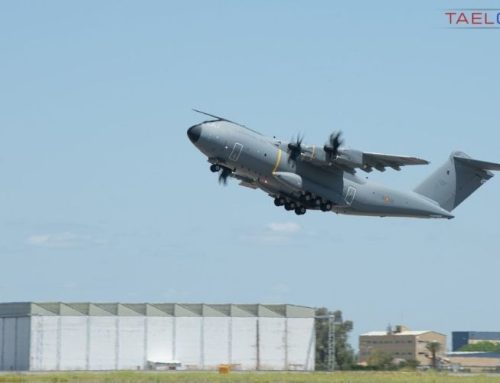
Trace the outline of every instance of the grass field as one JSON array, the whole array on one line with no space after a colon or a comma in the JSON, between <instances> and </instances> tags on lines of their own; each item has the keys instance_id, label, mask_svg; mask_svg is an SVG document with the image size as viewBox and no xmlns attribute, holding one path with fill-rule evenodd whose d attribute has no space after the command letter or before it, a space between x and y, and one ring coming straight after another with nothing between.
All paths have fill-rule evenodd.
<instances>
[{"instance_id":1,"label":"grass field","mask_svg":"<svg viewBox=\"0 0 500 383\"><path fill-rule=\"evenodd\" d=\"M84 383L153 383L157 382L204 383L241 383L246 382L255 383L383 383L500 383L500 375L456 375L427 372L422 373L410 372L352 372L318 373L231 373L227 375L220 375L216 373L198 372L120 372L98 373L83 372L79 373L66 372L62 373L16 374L0 374L0 382L14 383L19 382L40 383L44 382L57 383L71 383L75 382Z\"/></svg>"}]
</instances>

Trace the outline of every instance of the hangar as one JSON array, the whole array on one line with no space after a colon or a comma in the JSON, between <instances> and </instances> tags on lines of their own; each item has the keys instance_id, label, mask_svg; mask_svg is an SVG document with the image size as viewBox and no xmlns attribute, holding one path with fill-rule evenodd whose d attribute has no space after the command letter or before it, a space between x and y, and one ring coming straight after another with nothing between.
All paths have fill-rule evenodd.
<instances>
[{"instance_id":1,"label":"hangar","mask_svg":"<svg viewBox=\"0 0 500 383\"><path fill-rule=\"evenodd\" d=\"M215 369L221 364L230 364L234 369L249 370L314 370L315 337L313 308L293 305L235 304L119 303L26 303L0 303L0 370L22 371L79 370L129 370L146 369L153 363L174 363L186 369L201 370Z\"/></svg>"}]
</instances>

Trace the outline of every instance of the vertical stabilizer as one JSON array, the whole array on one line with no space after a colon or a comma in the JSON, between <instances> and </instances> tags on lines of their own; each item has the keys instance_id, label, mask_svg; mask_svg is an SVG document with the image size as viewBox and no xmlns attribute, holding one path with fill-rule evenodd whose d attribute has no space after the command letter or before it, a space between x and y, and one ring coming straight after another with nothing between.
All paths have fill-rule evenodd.
<instances>
[{"instance_id":1,"label":"vertical stabilizer","mask_svg":"<svg viewBox=\"0 0 500 383\"><path fill-rule=\"evenodd\" d=\"M489 170L500 170L500 164L482 161L473 159L463 152L456 151L451 153L449 159L439 168L421 183L414 191L435 201L444 209L451 211L456 207L484 183L489 179L493 177L493 173Z\"/></svg>"}]
</instances>

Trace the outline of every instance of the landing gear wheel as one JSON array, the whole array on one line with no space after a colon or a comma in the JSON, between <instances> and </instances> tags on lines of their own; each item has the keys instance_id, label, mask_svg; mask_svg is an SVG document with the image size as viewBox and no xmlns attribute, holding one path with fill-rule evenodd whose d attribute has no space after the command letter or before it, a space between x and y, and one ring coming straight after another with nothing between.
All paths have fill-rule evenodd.
<instances>
[{"instance_id":1,"label":"landing gear wheel","mask_svg":"<svg viewBox=\"0 0 500 383\"><path fill-rule=\"evenodd\" d=\"M320 205L320 209L325 212L330 211L331 211L331 210L333 206L331 202L325 202L327 203L323 203Z\"/></svg>"},{"instance_id":2,"label":"landing gear wheel","mask_svg":"<svg viewBox=\"0 0 500 383\"><path fill-rule=\"evenodd\" d=\"M213 173L220 171L221 168L220 165L216 164L212 164L210 167L211 172L215 172Z\"/></svg>"},{"instance_id":3,"label":"landing gear wheel","mask_svg":"<svg viewBox=\"0 0 500 383\"><path fill-rule=\"evenodd\" d=\"M302 215L306 213L306 208L304 207L299 207L295 208L295 214L300 215Z\"/></svg>"},{"instance_id":4,"label":"landing gear wheel","mask_svg":"<svg viewBox=\"0 0 500 383\"><path fill-rule=\"evenodd\" d=\"M288 202L284 204L285 209L288 211L294 210L296 207L296 203L294 202Z\"/></svg>"},{"instance_id":5,"label":"landing gear wheel","mask_svg":"<svg viewBox=\"0 0 500 383\"><path fill-rule=\"evenodd\" d=\"M302 201L304 203L309 203L307 202L311 201L312 197L310 193L306 193L300 196L300 201Z\"/></svg>"},{"instance_id":6,"label":"landing gear wheel","mask_svg":"<svg viewBox=\"0 0 500 383\"><path fill-rule=\"evenodd\" d=\"M285 199L282 197L276 197L274 200L275 207L276 206L283 206L285 203Z\"/></svg>"}]
</instances>

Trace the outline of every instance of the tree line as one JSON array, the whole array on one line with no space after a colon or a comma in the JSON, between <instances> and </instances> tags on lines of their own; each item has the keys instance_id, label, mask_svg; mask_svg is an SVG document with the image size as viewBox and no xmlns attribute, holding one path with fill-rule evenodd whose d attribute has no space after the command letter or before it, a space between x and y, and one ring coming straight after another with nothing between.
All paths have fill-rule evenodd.
<instances>
[{"instance_id":1,"label":"tree line","mask_svg":"<svg viewBox=\"0 0 500 383\"><path fill-rule=\"evenodd\" d=\"M458 350L460 351L481 352L485 352L500 353L500 343L496 343L489 341L479 341L481 342L471 343L463 346Z\"/></svg>"},{"instance_id":2,"label":"tree line","mask_svg":"<svg viewBox=\"0 0 500 383\"><path fill-rule=\"evenodd\" d=\"M369 358L366 366L361 366L357 364L358 358L348 340L350 332L353 330L354 325L351 320L342 320L334 325L334 361L336 370L391 370L406 369L415 370L419 365L418 360L403 360L395 363L393 355L381 350L375 350ZM328 361L329 345L329 316L336 318L342 318L342 312L339 310L331 312L326 308L318 308L315 313L318 318L315 322L316 338L316 349L315 360L316 370L325 371L329 369ZM429 342L426 347L430 354L433 369L438 368L438 359L437 355L440 350L441 344L437 342ZM473 345L476 349L469 350L475 352L481 343L492 343L490 342L480 342ZM498 352L500 352L500 344L493 344ZM488 351L492 348L488 344Z\"/></svg>"}]
</instances>

